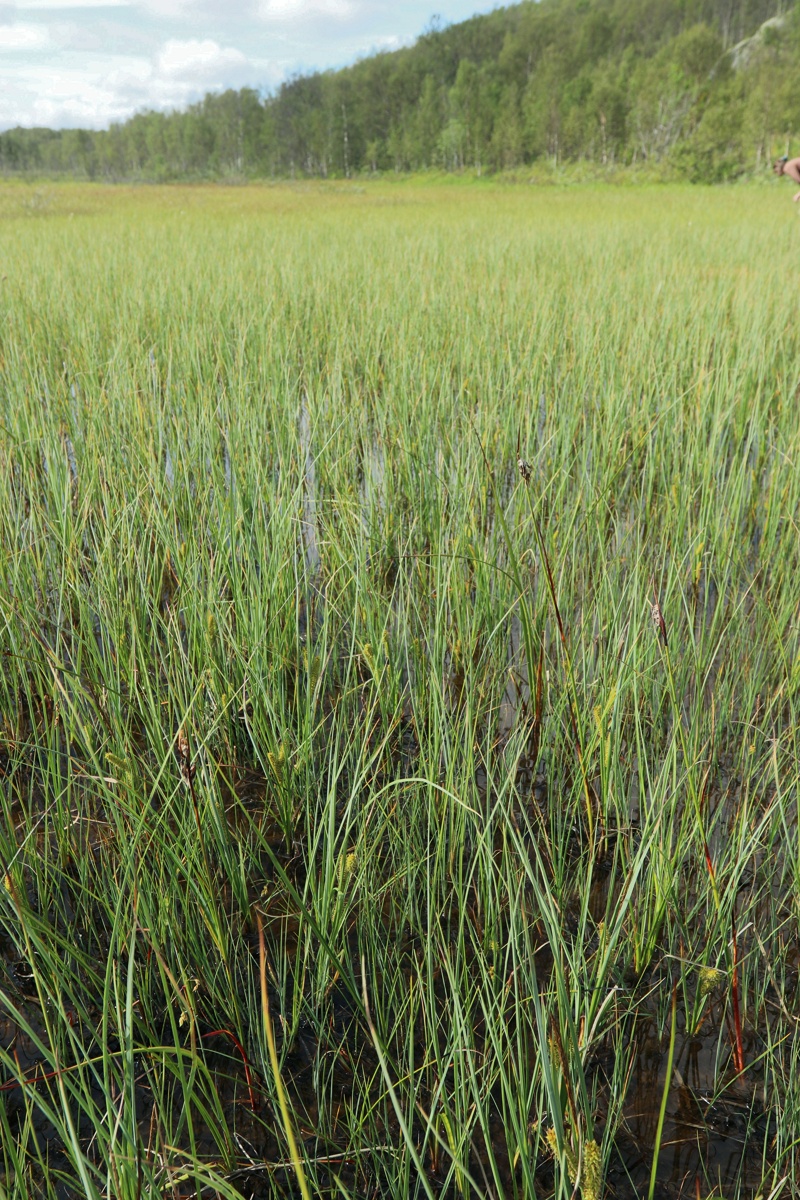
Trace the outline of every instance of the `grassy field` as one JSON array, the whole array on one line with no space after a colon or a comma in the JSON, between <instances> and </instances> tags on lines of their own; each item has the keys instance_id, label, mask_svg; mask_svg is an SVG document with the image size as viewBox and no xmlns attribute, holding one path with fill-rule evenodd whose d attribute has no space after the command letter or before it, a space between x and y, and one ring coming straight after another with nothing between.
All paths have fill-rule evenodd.
<instances>
[{"instance_id":1,"label":"grassy field","mask_svg":"<svg viewBox=\"0 0 800 1200\"><path fill-rule=\"evenodd\" d=\"M800 1195L800 787L800 305L796 280L800 226L781 188L342 186L140 189L4 185L0 194L0 1185L2 1197L484 1197L771 1197Z\"/></svg>"}]
</instances>

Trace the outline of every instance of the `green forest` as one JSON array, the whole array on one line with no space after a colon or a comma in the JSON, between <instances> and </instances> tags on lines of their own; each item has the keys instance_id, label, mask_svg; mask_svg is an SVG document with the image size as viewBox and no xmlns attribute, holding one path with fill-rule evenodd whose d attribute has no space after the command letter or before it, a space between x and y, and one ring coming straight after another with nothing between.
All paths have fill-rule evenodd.
<instances>
[{"instance_id":1,"label":"green forest","mask_svg":"<svg viewBox=\"0 0 800 1200\"><path fill-rule=\"evenodd\" d=\"M763 170L771 154L790 151L800 128L797 64L800 53L800 4L769 0L529 0L448 27L434 22L410 48L370 56L345 69L294 77L267 96L252 88L211 94L182 112L143 112L104 131L16 129L0 134L0 169L5 175L38 174L114 180L139 180L336 177L432 170L484 174L539 164L554 167L583 162L605 169L650 166L676 177L711 183Z\"/></svg>"}]
</instances>

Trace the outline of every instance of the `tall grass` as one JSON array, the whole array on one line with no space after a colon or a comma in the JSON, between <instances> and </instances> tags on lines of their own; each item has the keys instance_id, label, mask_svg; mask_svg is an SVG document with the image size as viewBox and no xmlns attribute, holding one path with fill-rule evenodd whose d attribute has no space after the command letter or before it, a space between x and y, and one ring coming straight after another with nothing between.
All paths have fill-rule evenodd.
<instances>
[{"instance_id":1,"label":"tall grass","mask_svg":"<svg viewBox=\"0 0 800 1200\"><path fill-rule=\"evenodd\" d=\"M796 1054L800 833L798 818L800 326L796 289L774 267L799 236L783 201L770 191L376 187L119 190L55 187L34 207L22 187L2 191L0 318L0 838L1 894L0 1183L8 1197L250 1195L561 1197L796 1194L799 1085ZM667 642L650 621L655 589Z\"/></svg>"}]
</instances>

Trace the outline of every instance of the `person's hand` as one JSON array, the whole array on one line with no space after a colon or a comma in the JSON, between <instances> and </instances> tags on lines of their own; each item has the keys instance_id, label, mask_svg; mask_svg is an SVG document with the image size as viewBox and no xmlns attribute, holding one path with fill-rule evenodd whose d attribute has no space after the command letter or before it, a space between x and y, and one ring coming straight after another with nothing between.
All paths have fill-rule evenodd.
<instances>
[{"instance_id":1,"label":"person's hand","mask_svg":"<svg viewBox=\"0 0 800 1200\"><path fill-rule=\"evenodd\" d=\"M800 192L797 192L793 197L793 201L796 203L800 202Z\"/></svg>"}]
</instances>

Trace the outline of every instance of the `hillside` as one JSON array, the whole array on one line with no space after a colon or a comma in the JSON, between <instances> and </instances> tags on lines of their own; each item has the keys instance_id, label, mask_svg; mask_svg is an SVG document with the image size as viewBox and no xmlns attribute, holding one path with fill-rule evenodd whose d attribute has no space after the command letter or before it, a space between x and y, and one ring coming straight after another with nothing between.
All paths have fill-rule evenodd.
<instances>
[{"instance_id":1,"label":"hillside","mask_svg":"<svg viewBox=\"0 0 800 1200\"><path fill-rule=\"evenodd\" d=\"M529 0L446 28L430 28L412 47L369 57L346 69L297 77L264 98L254 88L211 95L182 113L142 113L104 132L14 129L0 136L0 171L6 174L40 172L113 179L336 176L431 169L495 171L543 161L561 163L585 159L601 166L664 162L686 178L715 181L763 166L768 156L800 134L800 96L795 81L800 42L800 5L767 0Z\"/></svg>"}]
</instances>

